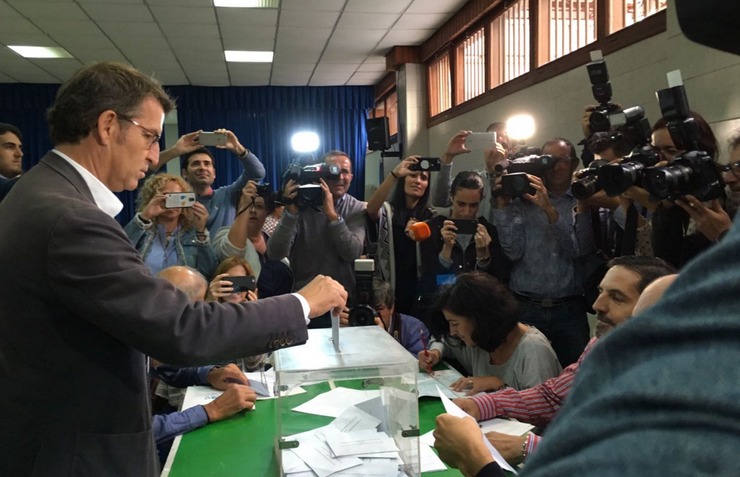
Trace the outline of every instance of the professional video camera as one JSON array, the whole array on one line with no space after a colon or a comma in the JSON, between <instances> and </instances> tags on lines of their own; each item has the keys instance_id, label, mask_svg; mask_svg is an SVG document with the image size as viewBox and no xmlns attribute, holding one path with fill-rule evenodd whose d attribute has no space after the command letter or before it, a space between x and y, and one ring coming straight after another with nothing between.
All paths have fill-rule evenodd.
<instances>
[{"instance_id":1,"label":"professional video camera","mask_svg":"<svg viewBox=\"0 0 740 477\"><path fill-rule=\"evenodd\" d=\"M535 155L537 154L505 161L495 166L496 172L507 172L501 179L501 194L509 196L513 198L526 194L534 194L536 191L531 186L527 174L535 175L542 178L548 170L553 167L556 161L554 157L550 155Z\"/></svg>"},{"instance_id":2,"label":"professional video camera","mask_svg":"<svg viewBox=\"0 0 740 477\"><path fill-rule=\"evenodd\" d=\"M724 196L724 183L713 159L707 152L700 150L698 126L690 114L687 96L683 84L657 91L657 95L663 116L667 121L666 126L676 147L686 151L676 158L667 166L649 169L643 172L643 184L653 197L660 199L674 199L690 194L703 202Z\"/></svg>"},{"instance_id":3,"label":"professional video camera","mask_svg":"<svg viewBox=\"0 0 740 477\"><path fill-rule=\"evenodd\" d=\"M296 203L300 205L319 207L323 204L323 192L319 183L319 179L335 179L339 178L341 171L339 166L335 164L320 163L308 165L292 164L283 172L282 179L282 184L283 190L289 180L293 180L299 184L298 194L293 201L282 198L281 202L285 204Z\"/></svg>"},{"instance_id":4,"label":"professional video camera","mask_svg":"<svg viewBox=\"0 0 740 477\"><path fill-rule=\"evenodd\" d=\"M353 306L349 312L349 326L366 326L375 325L374 319L378 313L372 308L371 304L373 301L373 287L374 261L371 259L356 259L354 265L356 284L356 288L353 300Z\"/></svg>"},{"instance_id":5,"label":"professional video camera","mask_svg":"<svg viewBox=\"0 0 740 477\"><path fill-rule=\"evenodd\" d=\"M592 52L592 61L586 65L589 77L592 87L592 93L595 100L599 102L598 106L594 108L589 117L589 125L591 133L598 132L605 132L611 129L609 114L619 110L618 106L611 102L612 96L612 88L610 82L605 60L601 56L600 52Z\"/></svg>"}]
</instances>

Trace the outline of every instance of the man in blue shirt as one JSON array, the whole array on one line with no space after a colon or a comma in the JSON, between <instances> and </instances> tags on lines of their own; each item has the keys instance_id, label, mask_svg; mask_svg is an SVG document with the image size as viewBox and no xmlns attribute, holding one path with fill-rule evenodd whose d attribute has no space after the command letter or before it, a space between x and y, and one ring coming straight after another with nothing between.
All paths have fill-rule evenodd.
<instances>
[{"instance_id":1,"label":"man in blue shirt","mask_svg":"<svg viewBox=\"0 0 740 477\"><path fill-rule=\"evenodd\" d=\"M243 171L239 178L231 184L214 189L212 187L216 177L215 163L214 158L210 151L198 142L199 134L203 131L198 131L186 134L179 138L175 145L161 152L158 169L164 164L177 156L181 156L182 176L191 186L197 195L197 200L207 208L209 217L206 225L212 237L222 227L231 225L236 215L236 205L242 190L249 180L260 181L265 177L265 167L255 155L242 145L234 133L226 129L218 129L213 132L226 135L226 144L217 148L231 150L238 158L242 165Z\"/></svg>"},{"instance_id":2,"label":"man in blue shirt","mask_svg":"<svg viewBox=\"0 0 740 477\"><path fill-rule=\"evenodd\" d=\"M171 386L182 388L195 385L209 385L224 392L219 397L204 405L198 405L181 411L164 414L156 414L152 416L152 429L157 446L160 462L164 462L175 437L210 423L225 419L244 409L253 409L257 394L248 386L248 381L238 367L232 364L223 367L211 366L180 368L151 361L158 377ZM179 289L187 294L193 302L205 300L207 282L201 274L188 267L174 266L163 270L158 276L169 281Z\"/></svg>"},{"instance_id":3,"label":"man in blue shirt","mask_svg":"<svg viewBox=\"0 0 740 477\"><path fill-rule=\"evenodd\" d=\"M513 264L509 286L521 304L522 322L536 327L549 338L563 368L577 360L589 339L589 331L586 312L587 308L582 282L576 267L576 259L590 253L595 248L590 214L585 204L580 204L570 192L571 177L579 163L573 144L566 139L555 138L546 142L542 148L542 155L551 155L556 163L541 177L529 175L530 184L536 192L514 199L499 196L492 214L502 248Z\"/></svg>"}]
</instances>

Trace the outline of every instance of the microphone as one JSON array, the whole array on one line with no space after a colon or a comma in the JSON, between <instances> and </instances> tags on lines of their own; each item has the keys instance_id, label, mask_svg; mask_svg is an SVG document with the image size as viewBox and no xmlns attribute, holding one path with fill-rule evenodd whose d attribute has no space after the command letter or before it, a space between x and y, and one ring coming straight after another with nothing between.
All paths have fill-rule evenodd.
<instances>
[{"instance_id":1,"label":"microphone","mask_svg":"<svg viewBox=\"0 0 740 477\"><path fill-rule=\"evenodd\" d=\"M420 222L416 222L409 226L407 232L409 237L413 240L417 242L423 241L429 238L431 234L431 231L427 222L425 220Z\"/></svg>"}]
</instances>

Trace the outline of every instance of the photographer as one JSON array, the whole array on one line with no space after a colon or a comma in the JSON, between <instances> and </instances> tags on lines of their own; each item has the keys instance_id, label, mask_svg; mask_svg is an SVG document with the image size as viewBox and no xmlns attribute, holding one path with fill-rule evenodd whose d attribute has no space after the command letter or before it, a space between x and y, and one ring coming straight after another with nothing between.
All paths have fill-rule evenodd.
<instances>
[{"instance_id":1,"label":"photographer","mask_svg":"<svg viewBox=\"0 0 740 477\"><path fill-rule=\"evenodd\" d=\"M274 202L268 186L260 186L253 181L248 181L240 196L235 220L230 227L223 227L217 232L213 242L214 251L221 260L234 256L243 257L249 264L258 282L262 298L288 293L292 290L293 275L288 265L278 260L271 260L267 255L267 242L269 237L262 229L268 215L274 207Z\"/></svg>"},{"instance_id":2,"label":"photographer","mask_svg":"<svg viewBox=\"0 0 740 477\"><path fill-rule=\"evenodd\" d=\"M165 208L165 201L168 193L192 192L190 186L180 177L164 173L160 173L149 177L144 183L137 198L138 205L136 216L123 228L131 242L140 253L144 262L155 274L168 267L178 265L189 266L209 277L218 262L212 247L209 232L206 227L208 212L201 203L195 202L191 208Z\"/></svg>"},{"instance_id":3,"label":"photographer","mask_svg":"<svg viewBox=\"0 0 740 477\"><path fill-rule=\"evenodd\" d=\"M227 149L237 156L243 168L243 172L233 183L214 189L212 186L216 178L215 160L210 150L202 145L200 141L202 131L197 131L182 135L173 146L160 152L158 164L150 166L150 170L156 172L168 162L176 157L181 156L182 177L188 182L197 195L197 200L205 206L209 214L207 227L213 235L222 227L230 225L233 221L236 212L235 207L240 191L246 184L248 180L261 180L265 175L265 170L263 165L257 157L243 145L232 131L222 128L216 130L212 133L225 136L225 144L214 146L219 149Z\"/></svg>"},{"instance_id":4,"label":"photographer","mask_svg":"<svg viewBox=\"0 0 740 477\"><path fill-rule=\"evenodd\" d=\"M576 260L589 254L594 250L593 232L590 215L585 204L578 202L570 191L571 177L579 163L573 144L564 138L553 138L543 145L541 154L553 156L555 165L547 171L542 178L529 174L530 185L536 192L513 200L509 197L499 196L493 214L493 222L497 229L504 252L513 263L510 286L521 306L522 322L536 327L549 338L563 368L575 361L583 350L589 338L589 332L582 279L577 271Z\"/></svg>"},{"instance_id":5,"label":"photographer","mask_svg":"<svg viewBox=\"0 0 740 477\"><path fill-rule=\"evenodd\" d=\"M712 245L724 231L729 230L730 222L729 216L722 208L718 199L714 199L705 205L690 193L674 201L666 200L655 200L645 188L633 186L622 194L620 209L617 214L617 218L626 216L631 205L635 205L638 211L645 211L637 217L638 239L636 253L650 253L665 260L679 268L689 260ZM677 148L668 129L668 118L662 117L654 124L652 130L652 144L661 160L656 167L669 165L685 151ZM712 158L716 161L718 148L716 139L709 125L700 114L694 111L689 111L689 116L695 120L698 132L697 145ZM617 221L624 229L624 220ZM649 248L644 244L647 240Z\"/></svg>"},{"instance_id":6,"label":"photographer","mask_svg":"<svg viewBox=\"0 0 740 477\"><path fill-rule=\"evenodd\" d=\"M496 141L495 148L491 148L483 150L484 158L484 170L476 171L482 177L484 184L484 196L489 198L481 203L478 214L490 221L490 213L491 207L490 203L492 186L495 180L500 174L495 170L495 166L513 153L506 129L506 124L502 122L494 122L487 127L486 132L496 132ZM432 203L437 206L446 207L450 205L450 189L452 178L451 174L454 157L472 152L465 145L465 138L473 131L459 131L449 140L445 151L441 158L442 165L433 188Z\"/></svg>"},{"instance_id":7,"label":"photographer","mask_svg":"<svg viewBox=\"0 0 740 477\"><path fill-rule=\"evenodd\" d=\"M339 166L339 176L334 179L320 179L320 186L323 193L323 202L321 210L307 206L300 206L293 201L298 195L298 183L291 179L284 186L283 198L290 202L267 245L267 254L271 259L278 260L288 257L295 276L294 289L299 289L319 274L327 275L336 280L347 290L355 290L354 261L362 253L365 236L365 216L366 204L347 194L352 178L352 167L350 159L346 153L334 150L323 155L322 162ZM311 327L330 327L331 323L328 314L311 322Z\"/></svg>"},{"instance_id":8,"label":"photographer","mask_svg":"<svg viewBox=\"0 0 740 477\"><path fill-rule=\"evenodd\" d=\"M451 185L451 205L449 217L440 214L429 221L431 237L421 243L422 270L420 279L419 298L415 315L426 320L426 312L429 308L440 285L453 282L456 276L462 273L472 271L482 271L494 276L504 283L508 282L510 265L500 245L496 228L483 217L477 217L480 204L484 199L484 183L480 175L473 171L464 171L457 174ZM463 225L470 227L468 231L459 230Z\"/></svg>"},{"instance_id":9,"label":"photographer","mask_svg":"<svg viewBox=\"0 0 740 477\"><path fill-rule=\"evenodd\" d=\"M434 215L428 206L430 175L430 171L414 171L409 168L418 162L418 156L410 156L399 163L383 181L367 203L367 215L378 227L378 240L374 254L381 277L395 289L395 305L400 313L410 313L417 295L418 279L420 271L420 251L419 242L413 240L409 234L409 228L414 222L428 220ZM385 202L389 194L392 194L389 201ZM397 284L404 284L400 288Z\"/></svg>"}]
</instances>

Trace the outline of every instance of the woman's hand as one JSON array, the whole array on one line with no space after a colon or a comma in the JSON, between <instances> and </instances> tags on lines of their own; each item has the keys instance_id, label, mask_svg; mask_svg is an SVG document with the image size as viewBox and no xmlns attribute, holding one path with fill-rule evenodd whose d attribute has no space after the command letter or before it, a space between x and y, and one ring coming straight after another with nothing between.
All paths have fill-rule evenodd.
<instances>
[{"instance_id":1,"label":"woman's hand","mask_svg":"<svg viewBox=\"0 0 740 477\"><path fill-rule=\"evenodd\" d=\"M207 221L209 216L208 211L204 205L196 201L187 213L189 214L197 233L201 234L205 233Z\"/></svg>"},{"instance_id":2,"label":"woman's hand","mask_svg":"<svg viewBox=\"0 0 740 477\"><path fill-rule=\"evenodd\" d=\"M166 193L161 192L157 192L151 199L147 205L144 208L140 214L141 218L148 221L152 220L163 213L167 210L164 206L165 201L166 197Z\"/></svg>"},{"instance_id":3,"label":"woman's hand","mask_svg":"<svg viewBox=\"0 0 740 477\"><path fill-rule=\"evenodd\" d=\"M419 368L425 370L429 369L438 364L441 359L441 354L439 350L424 350L419 352L418 356Z\"/></svg>"},{"instance_id":4,"label":"woman's hand","mask_svg":"<svg viewBox=\"0 0 740 477\"><path fill-rule=\"evenodd\" d=\"M451 384L450 387L453 391L458 392L466 391L466 395L470 396L481 392L494 391L499 390L505 387L505 383L500 379L494 376L480 376L478 377L473 377L461 378Z\"/></svg>"},{"instance_id":5,"label":"woman's hand","mask_svg":"<svg viewBox=\"0 0 740 477\"><path fill-rule=\"evenodd\" d=\"M483 253L477 258L484 259L489 256L488 252L488 248L492 241L491 237L488 232L486 228L482 223L478 223L476 232L474 236L475 238L476 250Z\"/></svg>"},{"instance_id":6,"label":"woman's hand","mask_svg":"<svg viewBox=\"0 0 740 477\"><path fill-rule=\"evenodd\" d=\"M402 179L413 172L410 168L410 165L417 164L420 156L409 156L400 162L392 171L394 176L400 179Z\"/></svg>"},{"instance_id":7,"label":"woman's hand","mask_svg":"<svg viewBox=\"0 0 740 477\"><path fill-rule=\"evenodd\" d=\"M732 219L722 207L718 199L713 199L708 207L692 195L687 195L675 201L675 203L685 210L696 224L698 230L708 239L713 242L717 241L723 234L731 228L732 224Z\"/></svg>"},{"instance_id":8,"label":"woman's hand","mask_svg":"<svg viewBox=\"0 0 740 477\"><path fill-rule=\"evenodd\" d=\"M215 299L223 298L233 293L233 282L226 280L222 280L229 275L225 273L217 275L210 283L209 286L209 296Z\"/></svg>"}]
</instances>

